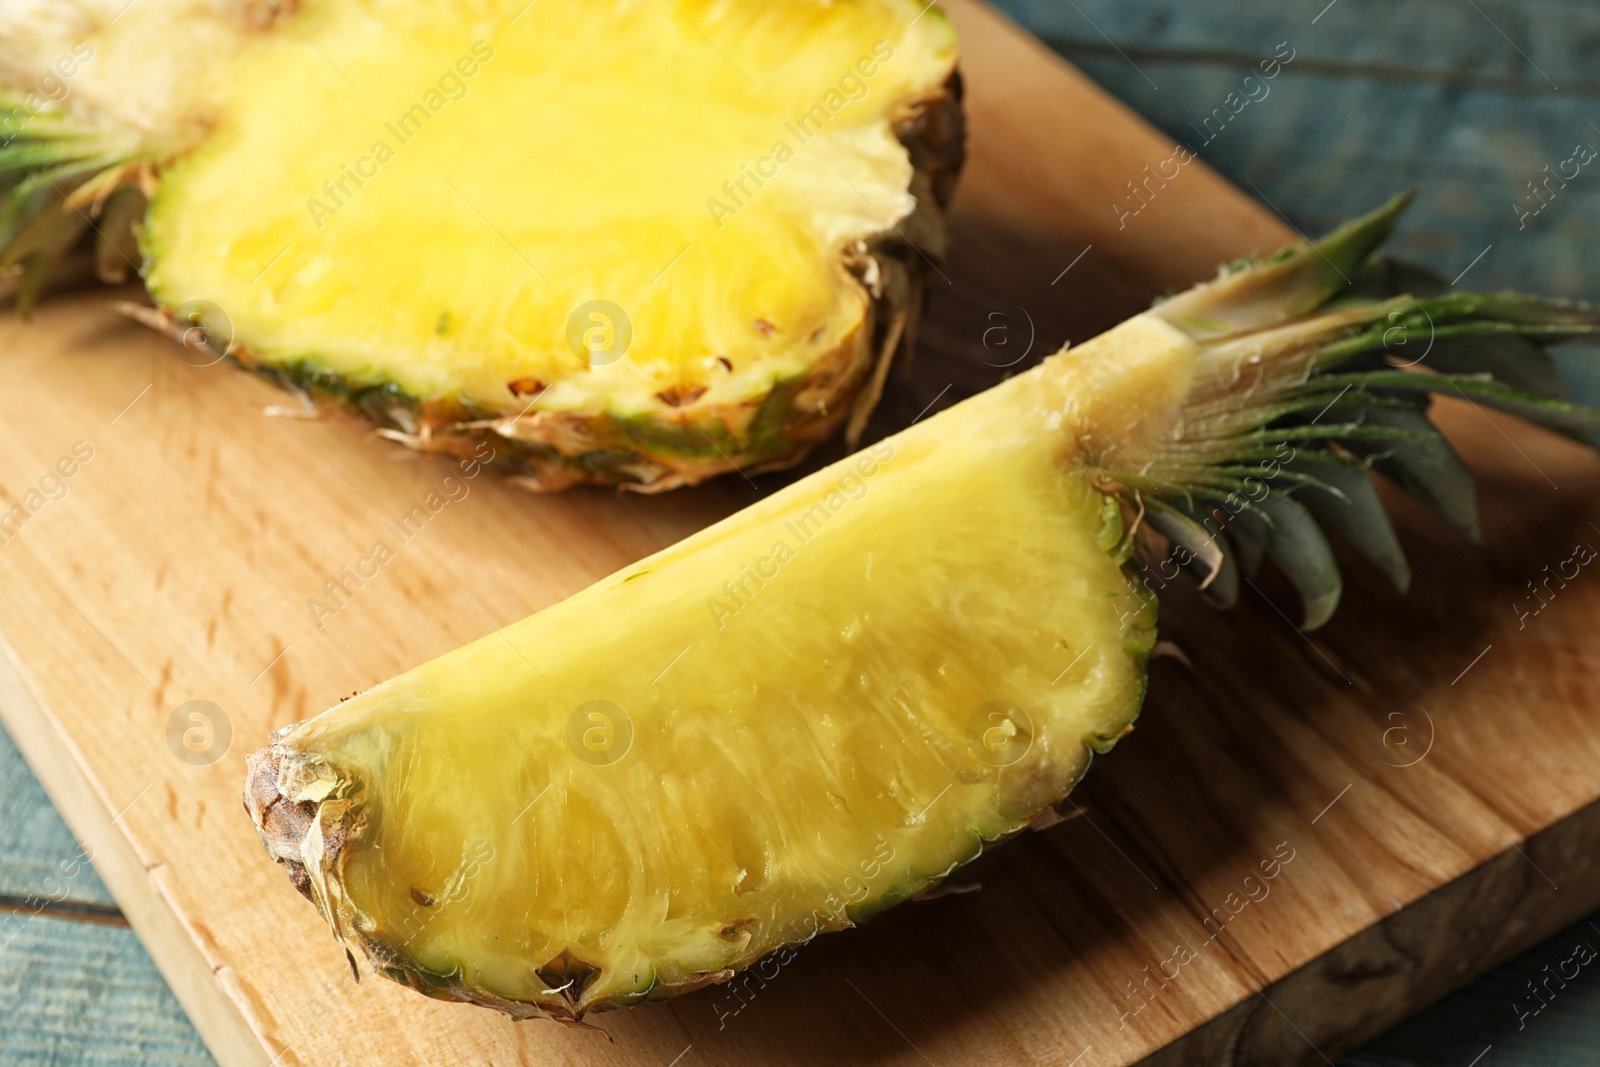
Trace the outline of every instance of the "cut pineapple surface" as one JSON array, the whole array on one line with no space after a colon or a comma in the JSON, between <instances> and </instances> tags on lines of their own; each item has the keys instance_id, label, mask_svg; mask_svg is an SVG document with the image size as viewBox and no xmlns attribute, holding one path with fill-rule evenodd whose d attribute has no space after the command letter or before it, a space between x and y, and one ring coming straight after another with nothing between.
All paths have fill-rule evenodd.
<instances>
[{"instance_id":1,"label":"cut pineapple surface","mask_svg":"<svg viewBox=\"0 0 1600 1067\"><path fill-rule=\"evenodd\" d=\"M911 162L890 128L891 112L948 75L953 45L947 21L936 15L911 26L897 3L734 5L546 2L487 4L464 17L457 4L313 5L298 25L327 55L280 33L236 69L227 124L200 150L166 175L150 221L151 287L170 306L204 297L227 309L237 335L260 360L287 361L314 355L319 366L358 381L389 381L415 397L459 395L465 403L515 415L546 384L536 410L646 417L663 406L662 396L736 404L800 376L828 354L871 344L871 297L840 261L842 251L912 213ZM580 351L568 344L571 313L600 299L620 307L628 323L580 321ZM264 144L293 144L296 150L263 159ZM410 262L417 271L376 270Z\"/></svg>"},{"instance_id":2,"label":"cut pineapple surface","mask_svg":"<svg viewBox=\"0 0 1600 1067\"><path fill-rule=\"evenodd\" d=\"M19 93L75 26L89 34L82 93L47 108L0 152L0 189L12 183L61 241L20 241L0 224L5 263L42 263L82 231L62 195L92 215L120 185L155 191L141 235L148 287L162 310L142 317L204 348L361 413L407 444L463 453L492 438L500 465L547 489L585 481L667 488L731 469L788 464L876 399L888 361L911 341L926 265L943 251L943 213L963 147L954 87L957 42L947 14L915 0L769 0L765 2L604 0L306 0L298 6L149 0L109 25L90 0L77 0L0 52L0 98ZM193 71L195 52L227 58Z\"/></svg>"},{"instance_id":3,"label":"cut pineapple surface","mask_svg":"<svg viewBox=\"0 0 1600 1067\"><path fill-rule=\"evenodd\" d=\"M848 460L561 604L360 696L287 736L277 769L350 786L363 828L341 848L339 887L323 882L340 933L401 979L441 990L471 990L515 1011L567 1016L712 982L776 949L846 925L918 892L1060 799L1136 714L1154 614L1115 554L1123 535L1119 511L1061 460L1043 426L1061 401L1032 378Z\"/></svg>"}]
</instances>

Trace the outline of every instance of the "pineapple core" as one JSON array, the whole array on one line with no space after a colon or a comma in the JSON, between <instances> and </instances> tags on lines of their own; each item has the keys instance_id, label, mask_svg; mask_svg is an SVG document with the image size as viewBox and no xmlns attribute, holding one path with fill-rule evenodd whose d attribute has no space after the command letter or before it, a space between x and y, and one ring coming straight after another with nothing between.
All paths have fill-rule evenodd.
<instances>
[{"instance_id":1,"label":"pineapple core","mask_svg":"<svg viewBox=\"0 0 1600 1067\"><path fill-rule=\"evenodd\" d=\"M165 173L144 236L152 292L170 308L204 300L224 312L230 335L258 360L387 384L418 398L452 397L485 414L547 411L626 419L693 401L737 403L809 370L824 354L871 345L873 279L854 277L845 262L859 241L892 229L913 213L912 166L892 120L949 78L955 59L955 34L944 13L907 0L652 3L582 0L308 2L292 15L296 31L263 34L235 58L213 133Z\"/></svg>"}]
</instances>

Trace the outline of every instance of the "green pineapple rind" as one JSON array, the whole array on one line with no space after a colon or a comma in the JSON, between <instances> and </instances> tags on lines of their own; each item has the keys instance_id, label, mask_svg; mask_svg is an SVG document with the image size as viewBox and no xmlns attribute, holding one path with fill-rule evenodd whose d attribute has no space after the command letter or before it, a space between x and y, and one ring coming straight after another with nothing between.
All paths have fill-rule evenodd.
<instances>
[{"instance_id":1,"label":"green pineapple rind","mask_svg":"<svg viewBox=\"0 0 1600 1067\"><path fill-rule=\"evenodd\" d=\"M688 412L672 423L657 415L625 415L612 412L582 420L585 435L598 443L587 451L570 454L542 442L516 439L495 429L507 416L457 397L420 398L392 382L361 380L336 372L310 357L284 362L261 361L208 318L216 309L200 307L171 310L124 302L117 307L128 316L163 333L186 350L189 362L226 363L250 372L313 405L343 411L414 448L472 460L541 491L591 484L654 492L700 482L733 469L748 475L792 465L830 434L838 420L820 421L798 412L790 400L810 383L810 372L772 381L769 391L752 399L758 411L740 432L717 419L691 419ZM891 358L897 353L886 346L886 330L878 329L871 345L878 358Z\"/></svg>"}]
</instances>

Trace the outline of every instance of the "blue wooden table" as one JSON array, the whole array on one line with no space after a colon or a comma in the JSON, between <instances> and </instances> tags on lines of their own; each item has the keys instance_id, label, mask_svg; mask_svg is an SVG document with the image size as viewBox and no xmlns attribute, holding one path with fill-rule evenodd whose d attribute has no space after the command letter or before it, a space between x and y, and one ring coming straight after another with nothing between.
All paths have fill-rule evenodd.
<instances>
[{"instance_id":1,"label":"blue wooden table","mask_svg":"<svg viewBox=\"0 0 1600 1067\"><path fill-rule=\"evenodd\" d=\"M1600 297L1600 161L1574 171L1575 148L1600 145L1600 5L1593 0L1061 0L1001 0L999 5L1122 99L1248 191L1276 206L1306 232L1319 232L1413 184L1423 188L1397 249L1479 289L1514 287L1552 295ZM213 1061L9 740L0 733L0 1065L203 1065ZM1535 1015L1518 1016L1532 983L1589 946L1600 953L1599 917L1573 927L1345 1061L1346 1067L1570 1067L1600 1063L1600 968L1586 967ZM1243 81L1262 58L1291 55L1282 75L1267 84ZM1210 107L1235 92L1248 101L1227 123L1206 122Z\"/></svg>"}]
</instances>

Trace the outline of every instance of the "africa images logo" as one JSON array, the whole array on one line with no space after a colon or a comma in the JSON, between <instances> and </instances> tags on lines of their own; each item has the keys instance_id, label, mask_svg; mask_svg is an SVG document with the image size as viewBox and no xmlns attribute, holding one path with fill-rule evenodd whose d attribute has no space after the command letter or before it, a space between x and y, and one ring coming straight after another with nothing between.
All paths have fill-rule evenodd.
<instances>
[{"instance_id":1,"label":"africa images logo","mask_svg":"<svg viewBox=\"0 0 1600 1067\"><path fill-rule=\"evenodd\" d=\"M464 100L470 91L469 81L495 57L495 48L481 40L474 43L470 54L462 56L439 76L436 83L393 120L384 124L384 130L395 139L392 146L388 138L377 139L368 152L350 164L341 164L339 175L322 183L322 197L309 197L305 204L318 231L325 226L327 218L338 214L368 182L378 177L381 168L397 158L398 150L419 135L427 124L453 102Z\"/></svg>"},{"instance_id":2,"label":"africa images logo","mask_svg":"<svg viewBox=\"0 0 1600 1067\"><path fill-rule=\"evenodd\" d=\"M783 568L795 559L803 548L818 537L835 517L850 504L866 497L870 489L869 482L895 456L894 446L886 440L858 453L849 463L848 467L810 507L784 525L786 536L777 540L768 553L751 563L742 564L738 575L724 582L721 595L708 599L709 610L718 631L750 604L767 583L777 579Z\"/></svg>"}]
</instances>

